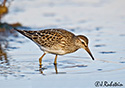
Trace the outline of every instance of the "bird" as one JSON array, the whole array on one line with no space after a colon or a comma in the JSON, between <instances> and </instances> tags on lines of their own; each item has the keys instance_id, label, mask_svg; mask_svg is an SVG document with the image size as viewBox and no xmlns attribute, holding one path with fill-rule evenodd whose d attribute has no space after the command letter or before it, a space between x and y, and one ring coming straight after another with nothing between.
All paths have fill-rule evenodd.
<instances>
[{"instance_id":1,"label":"bird","mask_svg":"<svg viewBox=\"0 0 125 88\"><path fill-rule=\"evenodd\" d=\"M20 30L16 28L13 28L17 31L23 35L30 39L39 46L39 47L44 53L39 59L39 64L41 67L42 63L42 58L47 54L45 53L50 53L55 55L54 65L57 65L57 56L59 55L63 55L75 52L76 51L81 48L85 49L91 57L93 61L94 60L95 60L88 46L89 41L87 37L83 35L76 35L71 32L66 30L67 29L59 28L45 29L36 31L24 30Z\"/></svg>"}]
</instances>

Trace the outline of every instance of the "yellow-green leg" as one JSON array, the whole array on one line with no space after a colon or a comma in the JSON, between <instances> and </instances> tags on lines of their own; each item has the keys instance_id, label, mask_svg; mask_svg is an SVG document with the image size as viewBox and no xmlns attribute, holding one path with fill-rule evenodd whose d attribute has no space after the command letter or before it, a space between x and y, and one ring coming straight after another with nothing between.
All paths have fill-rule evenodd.
<instances>
[{"instance_id":1,"label":"yellow-green leg","mask_svg":"<svg viewBox=\"0 0 125 88\"><path fill-rule=\"evenodd\" d=\"M39 64L41 68L42 65L42 59L46 53L44 53L39 59Z\"/></svg>"},{"instance_id":2,"label":"yellow-green leg","mask_svg":"<svg viewBox=\"0 0 125 88\"><path fill-rule=\"evenodd\" d=\"M57 55L55 56L54 65L57 65Z\"/></svg>"},{"instance_id":3,"label":"yellow-green leg","mask_svg":"<svg viewBox=\"0 0 125 88\"><path fill-rule=\"evenodd\" d=\"M56 74L58 74L57 65L58 64L53 65L55 66L55 70Z\"/></svg>"}]
</instances>

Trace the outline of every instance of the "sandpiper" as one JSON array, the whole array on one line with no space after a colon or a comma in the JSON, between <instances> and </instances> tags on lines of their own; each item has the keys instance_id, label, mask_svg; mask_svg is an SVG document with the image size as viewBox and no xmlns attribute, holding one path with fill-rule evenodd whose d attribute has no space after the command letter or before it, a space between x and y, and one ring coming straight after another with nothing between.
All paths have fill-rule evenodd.
<instances>
[{"instance_id":1,"label":"sandpiper","mask_svg":"<svg viewBox=\"0 0 125 88\"><path fill-rule=\"evenodd\" d=\"M44 53L39 59L39 63L41 67L42 63L42 59L46 53L48 53L55 54L56 56L55 55L54 65L58 64L57 63L57 55L64 55L65 54L72 53L76 51L81 48L85 49L94 61L94 58L91 52L88 47L88 39L87 37L83 35L79 35L77 36L70 32L66 30L62 29L48 29L36 31L35 31L19 30L15 28L13 28L17 31L30 39L37 44Z\"/></svg>"}]
</instances>

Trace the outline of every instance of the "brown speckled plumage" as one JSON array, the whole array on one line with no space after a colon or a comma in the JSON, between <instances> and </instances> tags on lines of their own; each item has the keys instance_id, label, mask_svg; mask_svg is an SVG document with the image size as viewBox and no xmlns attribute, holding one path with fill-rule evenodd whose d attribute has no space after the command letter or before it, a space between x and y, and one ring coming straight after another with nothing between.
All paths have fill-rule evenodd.
<instances>
[{"instance_id":1,"label":"brown speckled plumage","mask_svg":"<svg viewBox=\"0 0 125 88\"><path fill-rule=\"evenodd\" d=\"M61 55L74 52L80 48L83 48L89 53L93 60L94 60L93 55L92 57L91 53L88 48L88 41L87 37L86 37L82 35L75 36L74 34L70 32L63 29L48 29L37 31L33 31L19 30L15 29L19 32L25 36L29 38L37 44L44 53L50 53L58 55Z\"/></svg>"}]
</instances>

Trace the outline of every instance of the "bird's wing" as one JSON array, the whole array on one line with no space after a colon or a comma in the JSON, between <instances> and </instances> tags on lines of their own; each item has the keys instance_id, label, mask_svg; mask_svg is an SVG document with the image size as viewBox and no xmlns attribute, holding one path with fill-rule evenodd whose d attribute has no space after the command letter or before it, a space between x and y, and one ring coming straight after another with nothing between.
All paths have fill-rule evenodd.
<instances>
[{"instance_id":1,"label":"bird's wing","mask_svg":"<svg viewBox=\"0 0 125 88\"><path fill-rule=\"evenodd\" d=\"M71 37L76 36L74 34L63 29L48 29L37 31L33 31L19 30L16 29L16 30L25 36L29 38L37 44L44 47L52 47L58 44L63 45L61 46L65 46L66 42L71 40Z\"/></svg>"}]
</instances>

